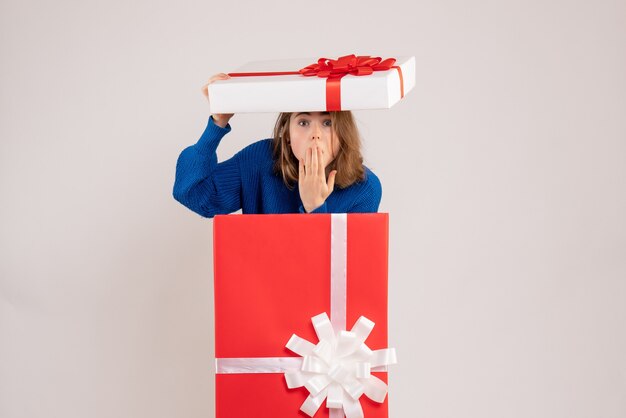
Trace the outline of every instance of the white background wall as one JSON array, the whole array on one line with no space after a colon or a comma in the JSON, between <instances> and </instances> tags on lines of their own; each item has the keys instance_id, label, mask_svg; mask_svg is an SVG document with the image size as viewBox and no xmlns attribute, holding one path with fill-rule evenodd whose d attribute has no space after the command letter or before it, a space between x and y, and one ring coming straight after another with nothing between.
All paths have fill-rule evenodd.
<instances>
[{"instance_id":1,"label":"white background wall","mask_svg":"<svg viewBox=\"0 0 626 418\"><path fill-rule=\"evenodd\" d=\"M381 211L390 212L390 344L398 348L401 362L391 373L390 417L624 418L626 409L626 4L623 0L583 2L549 0L378 2L269 2L61 1L56 2L1 0L0 15L0 416L4 418L212 417L212 223L187 210L170 197L178 152L196 141L207 123L208 106L199 89L212 73L231 70L248 61L352 54L417 56L417 88L391 110L356 112L365 142L367 163L384 183ZM256 139L269 136L275 114L236 115L219 151L224 158Z\"/></svg>"}]
</instances>

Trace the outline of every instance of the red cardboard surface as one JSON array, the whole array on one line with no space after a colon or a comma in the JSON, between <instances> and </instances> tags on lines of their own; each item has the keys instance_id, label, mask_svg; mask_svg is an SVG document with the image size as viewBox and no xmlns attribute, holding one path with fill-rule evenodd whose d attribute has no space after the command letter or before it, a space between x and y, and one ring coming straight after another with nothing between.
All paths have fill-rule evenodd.
<instances>
[{"instance_id":1,"label":"red cardboard surface","mask_svg":"<svg viewBox=\"0 0 626 418\"><path fill-rule=\"evenodd\" d=\"M284 346L294 333L316 344L317 340L310 318L323 312L330 314L330 266L331 214L290 214L286 215L224 215L214 217L215 348L216 358L259 357L298 357ZM388 214L348 214L347 282L347 329L362 315L375 322L375 327L365 343L373 350L387 347L387 294ZM271 417L307 417L298 409L309 393L304 388L288 389L282 374L250 374L216 374L216 413L218 418ZM362 395L361 402L366 418L387 418L387 401L379 405ZM315 416L321 418L329 415L324 403ZM376 376L386 381L386 373L375 373Z\"/></svg>"}]
</instances>

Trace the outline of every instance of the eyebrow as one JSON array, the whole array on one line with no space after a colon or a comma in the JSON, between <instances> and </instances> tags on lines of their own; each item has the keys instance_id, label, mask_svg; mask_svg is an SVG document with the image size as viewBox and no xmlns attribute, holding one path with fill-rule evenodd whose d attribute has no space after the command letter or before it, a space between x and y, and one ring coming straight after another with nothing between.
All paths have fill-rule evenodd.
<instances>
[{"instance_id":1,"label":"eyebrow","mask_svg":"<svg viewBox=\"0 0 626 418\"><path fill-rule=\"evenodd\" d=\"M297 114L296 115L297 118L299 115L306 115L310 116L310 113L308 112L301 112ZM321 112L321 115L323 116L327 116L331 113L327 112Z\"/></svg>"}]
</instances>

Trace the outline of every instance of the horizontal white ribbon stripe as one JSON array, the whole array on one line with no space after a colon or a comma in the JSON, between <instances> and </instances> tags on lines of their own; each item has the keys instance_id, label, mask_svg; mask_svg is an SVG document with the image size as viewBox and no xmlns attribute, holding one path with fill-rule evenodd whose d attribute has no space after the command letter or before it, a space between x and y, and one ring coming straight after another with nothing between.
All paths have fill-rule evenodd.
<instances>
[{"instance_id":1,"label":"horizontal white ribbon stripe","mask_svg":"<svg viewBox=\"0 0 626 418\"><path fill-rule=\"evenodd\" d=\"M216 359L216 373L221 374L261 373L283 373L290 370L299 370L302 365L302 358L296 357L259 357L255 358L220 358Z\"/></svg>"},{"instance_id":2,"label":"horizontal white ribbon stripe","mask_svg":"<svg viewBox=\"0 0 626 418\"><path fill-rule=\"evenodd\" d=\"M301 369L303 361L302 357L256 357L252 358L219 358L215 359L215 369L217 374L250 374L283 373ZM371 367L371 372L385 372L389 370L386 366Z\"/></svg>"}]
</instances>

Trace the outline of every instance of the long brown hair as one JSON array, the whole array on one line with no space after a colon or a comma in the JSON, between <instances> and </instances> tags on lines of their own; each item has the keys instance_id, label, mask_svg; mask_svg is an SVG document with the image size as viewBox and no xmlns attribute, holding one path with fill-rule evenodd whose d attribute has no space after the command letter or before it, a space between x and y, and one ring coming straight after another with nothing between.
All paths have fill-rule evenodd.
<instances>
[{"instance_id":1,"label":"long brown hair","mask_svg":"<svg viewBox=\"0 0 626 418\"><path fill-rule=\"evenodd\" d=\"M331 125L337 137L331 136L331 142L337 140L339 144L339 149L334 159L325 170L327 174L332 170L337 170L335 185L340 188L345 188L356 182L364 179L365 173L361 151L361 142L357 126L350 111L329 112L331 120ZM284 182L289 189L293 189L294 185L298 183L298 160L293 153L290 146L289 129L292 113L287 111L279 114L273 132L273 149L274 169L275 173L282 176Z\"/></svg>"}]
</instances>

